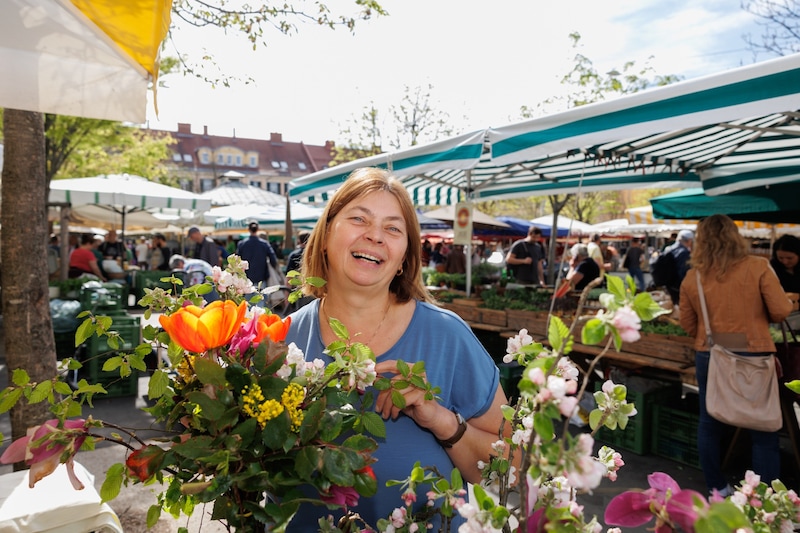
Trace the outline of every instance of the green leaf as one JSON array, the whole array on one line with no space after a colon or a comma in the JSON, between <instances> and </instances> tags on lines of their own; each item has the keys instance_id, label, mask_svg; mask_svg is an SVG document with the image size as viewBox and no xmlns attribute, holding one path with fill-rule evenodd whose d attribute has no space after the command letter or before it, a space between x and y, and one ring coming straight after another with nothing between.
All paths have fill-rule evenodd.
<instances>
[{"instance_id":1,"label":"green leaf","mask_svg":"<svg viewBox=\"0 0 800 533\"><path fill-rule=\"evenodd\" d=\"M536 432L543 440L548 441L552 440L554 436L554 428L552 419L548 416L538 412L534 414L534 429Z\"/></svg>"},{"instance_id":2,"label":"green leaf","mask_svg":"<svg viewBox=\"0 0 800 533\"><path fill-rule=\"evenodd\" d=\"M396 390L392 390L391 396L392 400L394 406L400 409L404 409L406 407L406 403L405 398L403 394Z\"/></svg>"},{"instance_id":3,"label":"green leaf","mask_svg":"<svg viewBox=\"0 0 800 533\"><path fill-rule=\"evenodd\" d=\"M267 422L264 429L261 433L261 438L263 443L272 450L281 450L290 436L291 438L291 430L290 432L291 421L288 414L284 411L282 414Z\"/></svg>"},{"instance_id":4,"label":"green leaf","mask_svg":"<svg viewBox=\"0 0 800 533\"><path fill-rule=\"evenodd\" d=\"M214 421L219 419L223 414L225 410L225 406L220 402L211 398L207 394L197 391L187 393L187 399L191 402L197 404L202 411L198 414L203 418Z\"/></svg>"},{"instance_id":5,"label":"green leaf","mask_svg":"<svg viewBox=\"0 0 800 533\"><path fill-rule=\"evenodd\" d=\"M226 386L225 371L219 364L206 357L196 357L194 363L195 373L202 384L210 384L221 388Z\"/></svg>"},{"instance_id":6,"label":"green leaf","mask_svg":"<svg viewBox=\"0 0 800 533\"><path fill-rule=\"evenodd\" d=\"M120 494L123 477L123 473L126 467L121 463L115 463L107 470L105 479L102 484L100 491L102 502L107 502L116 498Z\"/></svg>"},{"instance_id":7,"label":"green leaf","mask_svg":"<svg viewBox=\"0 0 800 533\"><path fill-rule=\"evenodd\" d=\"M614 295L617 300L624 301L626 297L626 292L623 280L616 276L606 275L607 286L608 292Z\"/></svg>"},{"instance_id":8,"label":"green leaf","mask_svg":"<svg viewBox=\"0 0 800 533\"><path fill-rule=\"evenodd\" d=\"M366 431L378 438L386 438L386 433L385 422L376 412L365 412L362 416L361 420Z\"/></svg>"},{"instance_id":9,"label":"green leaf","mask_svg":"<svg viewBox=\"0 0 800 533\"><path fill-rule=\"evenodd\" d=\"M421 360L416 362L415 362L412 367L412 372L415 374L420 374L424 373L425 369L425 362Z\"/></svg>"},{"instance_id":10,"label":"green leaf","mask_svg":"<svg viewBox=\"0 0 800 533\"><path fill-rule=\"evenodd\" d=\"M64 396L68 396L72 394L72 390L70 386L66 383L62 381L57 381L54 385L55 392Z\"/></svg>"},{"instance_id":11,"label":"green leaf","mask_svg":"<svg viewBox=\"0 0 800 533\"><path fill-rule=\"evenodd\" d=\"M312 403L306 411L300 428L299 435L301 443L307 443L317 436L324 416L327 403L324 399Z\"/></svg>"},{"instance_id":12,"label":"green leaf","mask_svg":"<svg viewBox=\"0 0 800 533\"><path fill-rule=\"evenodd\" d=\"M650 321L662 315L672 312L660 306L652 297L650 293L646 292L636 294L634 298L633 309L644 323L645 322Z\"/></svg>"},{"instance_id":13,"label":"green leaf","mask_svg":"<svg viewBox=\"0 0 800 533\"><path fill-rule=\"evenodd\" d=\"M147 528L150 529L154 527L157 523L160 518L162 509L160 505L152 505L148 508L146 518Z\"/></svg>"},{"instance_id":14,"label":"green leaf","mask_svg":"<svg viewBox=\"0 0 800 533\"><path fill-rule=\"evenodd\" d=\"M588 320L584 326L581 333L581 340L583 344L588 345L600 344L606 335L606 327L602 320L593 317L592 319Z\"/></svg>"},{"instance_id":15,"label":"green leaf","mask_svg":"<svg viewBox=\"0 0 800 533\"><path fill-rule=\"evenodd\" d=\"M350 338L349 332L342 322L335 318L330 317L329 320L329 324L332 330L339 339L346 341Z\"/></svg>"},{"instance_id":16,"label":"green leaf","mask_svg":"<svg viewBox=\"0 0 800 533\"><path fill-rule=\"evenodd\" d=\"M12 376L12 381L16 386L21 387L27 386L30 381L30 378L28 374L25 370L21 368L13 369Z\"/></svg>"},{"instance_id":17,"label":"green leaf","mask_svg":"<svg viewBox=\"0 0 800 533\"><path fill-rule=\"evenodd\" d=\"M313 474L320 467L321 453L319 448L311 446L306 446L301 448L295 459L294 466L295 473L303 480L310 482Z\"/></svg>"},{"instance_id":18,"label":"green leaf","mask_svg":"<svg viewBox=\"0 0 800 533\"><path fill-rule=\"evenodd\" d=\"M85 319L76 330L75 339L75 348L81 345L95 333L95 326L90 318Z\"/></svg>"},{"instance_id":19,"label":"green leaf","mask_svg":"<svg viewBox=\"0 0 800 533\"><path fill-rule=\"evenodd\" d=\"M796 393L800 393L800 380L795 380L788 382L785 384L787 388Z\"/></svg>"},{"instance_id":20,"label":"green leaf","mask_svg":"<svg viewBox=\"0 0 800 533\"><path fill-rule=\"evenodd\" d=\"M589 424L591 429L593 430L597 429L598 426L602 417L603 413L600 409L595 409L590 412L589 418Z\"/></svg>"},{"instance_id":21,"label":"green leaf","mask_svg":"<svg viewBox=\"0 0 800 533\"><path fill-rule=\"evenodd\" d=\"M123 360L121 356L114 356L110 357L104 361L102 368L103 371L108 372L116 370L122 366Z\"/></svg>"},{"instance_id":22,"label":"green leaf","mask_svg":"<svg viewBox=\"0 0 800 533\"><path fill-rule=\"evenodd\" d=\"M453 490L458 490L462 489L464 484L463 479L458 469L454 468L451 473L451 479L450 484Z\"/></svg>"},{"instance_id":23,"label":"green leaf","mask_svg":"<svg viewBox=\"0 0 800 533\"><path fill-rule=\"evenodd\" d=\"M38 403L48 398L52 394L53 386L52 381L43 381L38 384L34 389L28 399L29 403L33 404Z\"/></svg>"},{"instance_id":24,"label":"green leaf","mask_svg":"<svg viewBox=\"0 0 800 533\"><path fill-rule=\"evenodd\" d=\"M155 370L148 381L148 399L156 399L162 397L166 392L170 383L169 374L163 370Z\"/></svg>"},{"instance_id":25,"label":"green leaf","mask_svg":"<svg viewBox=\"0 0 800 533\"><path fill-rule=\"evenodd\" d=\"M405 361L401 360L397 360L396 363L397 369L400 374L404 377L408 377L410 372L410 368L409 366Z\"/></svg>"},{"instance_id":26,"label":"green leaf","mask_svg":"<svg viewBox=\"0 0 800 533\"><path fill-rule=\"evenodd\" d=\"M14 407L20 398L23 392L23 389L5 389L0 395L0 413L4 413L8 411L13 407Z\"/></svg>"},{"instance_id":27,"label":"green leaf","mask_svg":"<svg viewBox=\"0 0 800 533\"><path fill-rule=\"evenodd\" d=\"M352 486L354 482L354 476L353 469L355 465L351 462L347 454L340 449L332 448L324 448L322 452L322 464L321 473L329 480L335 484L343 487Z\"/></svg>"}]
</instances>

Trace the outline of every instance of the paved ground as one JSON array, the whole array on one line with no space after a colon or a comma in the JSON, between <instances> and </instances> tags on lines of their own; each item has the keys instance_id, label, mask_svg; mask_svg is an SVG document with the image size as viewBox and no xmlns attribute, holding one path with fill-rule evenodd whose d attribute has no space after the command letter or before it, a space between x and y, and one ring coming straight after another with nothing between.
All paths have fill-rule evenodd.
<instances>
[{"instance_id":1,"label":"paved ground","mask_svg":"<svg viewBox=\"0 0 800 533\"><path fill-rule=\"evenodd\" d=\"M701 472L694 468L666 459L649 454L639 455L622 450L626 465L620 472L618 481L612 483L607 480L591 495L582 496L580 500L587 516L596 515L602 519L603 510L611 498L622 491L637 488L647 488L647 474L657 471L667 472L676 479L681 486L704 492L704 485ZM96 418L110 420L127 427L135 428L140 436L147 437L158 433L151 417L142 411L148 378L139 378L139 393L134 397L113 398L97 400L93 409L88 409L84 414L91 414ZM135 533L147 531L145 518L148 507L156 501L151 487L138 486L123 487L122 494L110 504L120 517L126 532ZM97 489L101 486L105 472L111 464L124 461L125 449L116 445L105 445L92 452L79 453L77 459L95 475ZM209 522L210 507L205 514L199 508L190 521L185 518L178 520L163 515L157 526L149 531L159 533L175 533L181 525L191 531L216 532L226 530L218 524ZM800 477L794 458L790 453L788 440L784 438L782 442L782 456L784 467L784 480L797 490ZM740 479L749 462L745 454L739 453L730 461L728 473L732 482ZM8 379L0 342L0 387L5 387ZM10 434L10 423L7 414L0 417L0 429L7 438ZM645 533L646 527L625 530L637 533ZM10 472L10 466L0 466L0 474Z\"/></svg>"}]
</instances>

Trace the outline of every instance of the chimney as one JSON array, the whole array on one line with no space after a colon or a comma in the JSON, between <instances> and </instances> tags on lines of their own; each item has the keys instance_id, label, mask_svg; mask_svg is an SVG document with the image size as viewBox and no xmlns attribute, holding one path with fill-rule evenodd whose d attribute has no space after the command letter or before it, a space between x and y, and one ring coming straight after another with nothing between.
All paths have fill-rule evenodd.
<instances>
[{"instance_id":1,"label":"chimney","mask_svg":"<svg viewBox=\"0 0 800 533\"><path fill-rule=\"evenodd\" d=\"M282 143L282 134L273 132L271 133L270 134L270 141L274 143Z\"/></svg>"},{"instance_id":2,"label":"chimney","mask_svg":"<svg viewBox=\"0 0 800 533\"><path fill-rule=\"evenodd\" d=\"M191 124L187 123L178 123L178 133L189 134L191 134Z\"/></svg>"},{"instance_id":3,"label":"chimney","mask_svg":"<svg viewBox=\"0 0 800 533\"><path fill-rule=\"evenodd\" d=\"M208 127L209 126L205 125L203 127L203 136L207 137L208 135Z\"/></svg>"}]
</instances>

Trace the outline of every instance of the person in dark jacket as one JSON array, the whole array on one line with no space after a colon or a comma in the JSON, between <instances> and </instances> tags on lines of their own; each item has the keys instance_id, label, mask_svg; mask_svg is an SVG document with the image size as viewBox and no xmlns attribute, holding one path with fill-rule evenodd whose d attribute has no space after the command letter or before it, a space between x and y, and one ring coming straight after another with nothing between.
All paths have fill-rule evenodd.
<instances>
[{"instance_id":1,"label":"person in dark jacket","mask_svg":"<svg viewBox=\"0 0 800 533\"><path fill-rule=\"evenodd\" d=\"M221 258L218 245L209 237L203 235L199 228L193 227L188 230L188 237L195 245L192 256L193 258L205 261L212 266L221 266Z\"/></svg>"},{"instance_id":2,"label":"person in dark jacket","mask_svg":"<svg viewBox=\"0 0 800 533\"><path fill-rule=\"evenodd\" d=\"M258 288L263 288L269 285L269 270L267 264L268 261L277 271L278 266L277 262L277 258L270 244L265 240L258 237L259 225L255 222L251 222L248 226L250 235L247 239L243 239L237 246L237 254L244 260L248 261L249 267L245 272L248 278Z\"/></svg>"},{"instance_id":3,"label":"person in dark jacket","mask_svg":"<svg viewBox=\"0 0 800 533\"><path fill-rule=\"evenodd\" d=\"M777 239L774 244L772 258L770 263L777 275L781 285L786 292L793 293L800 293L800 265L798 265L800 258L800 239L792 235L786 234Z\"/></svg>"}]
</instances>

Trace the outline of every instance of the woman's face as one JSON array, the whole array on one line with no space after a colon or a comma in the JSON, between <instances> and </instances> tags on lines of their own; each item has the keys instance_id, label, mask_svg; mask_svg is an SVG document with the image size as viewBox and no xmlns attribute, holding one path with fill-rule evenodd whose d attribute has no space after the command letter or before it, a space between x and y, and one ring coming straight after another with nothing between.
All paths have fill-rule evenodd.
<instances>
[{"instance_id":1,"label":"woman's face","mask_svg":"<svg viewBox=\"0 0 800 533\"><path fill-rule=\"evenodd\" d=\"M787 269L793 269L797 266L799 257L795 253L787 251L777 250L776 255L777 260Z\"/></svg>"},{"instance_id":2,"label":"woman's face","mask_svg":"<svg viewBox=\"0 0 800 533\"><path fill-rule=\"evenodd\" d=\"M398 201L390 192L378 191L352 201L343 208L332 220L328 229L326 247L329 269L329 282L344 281L360 286L389 285L401 267L406 255L408 243L407 227Z\"/></svg>"}]
</instances>

